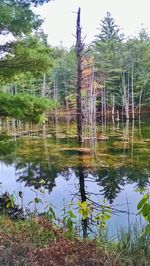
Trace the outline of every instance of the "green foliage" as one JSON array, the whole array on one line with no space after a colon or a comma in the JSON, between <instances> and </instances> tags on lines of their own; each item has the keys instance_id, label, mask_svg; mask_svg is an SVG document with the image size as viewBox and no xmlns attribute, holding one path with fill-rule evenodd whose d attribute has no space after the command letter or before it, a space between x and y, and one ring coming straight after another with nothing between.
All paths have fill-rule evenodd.
<instances>
[{"instance_id":1,"label":"green foliage","mask_svg":"<svg viewBox=\"0 0 150 266\"><path fill-rule=\"evenodd\" d=\"M102 21L100 32L97 36L95 43L94 50L96 65L96 76L101 82L105 86L105 90L107 95L107 101L110 107L112 107L112 95L116 96L115 97L115 105L119 110L121 106L125 106L125 102L128 94L128 100L129 108L131 111L132 100L134 100L134 109L139 108L140 102L141 100L147 107L150 101L149 92L149 87L150 80L149 69L150 43L150 39L148 35L144 29L139 33L139 37L126 40L127 41L122 41L122 37L119 32L119 28L116 24L110 13L107 13L107 15ZM123 89L122 78L122 73L124 73L125 77L124 83L125 87ZM125 88L127 94L122 97L122 92ZM132 92L131 87L133 90Z\"/></svg>"},{"instance_id":2,"label":"green foliage","mask_svg":"<svg viewBox=\"0 0 150 266\"><path fill-rule=\"evenodd\" d=\"M53 55L55 56L55 61L54 66L50 74L50 78L52 81L52 88L56 87L57 89L57 96L59 100L60 103L66 106L67 105L67 101L69 101L68 97L73 94L75 93L76 79L76 62L75 49L73 46L68 52L67 50L58 48L53 51Z\"/></svg>"},{"instance_id":3,"label":"green foliage","mask_svg":"<svg viewBox=\"0 0 150 266\"><path fill-rule=\"evenodd\" d=\"M148 224L147 224L144 231L145 231L145 234L150 235L150 223ZM150 216L149 219L150 221Z\"/></svg>"},{"instance_id":4,"label":"green foliage","mask_svg":"<svg viewBox=\"0 0 150 266\"><path fill-rule=\"evenodd\" d=\"M138 215L142 215L144 218L148 223L145 228L144 231L145 234L150 235L150 208L149 197L149 193L145 193L147 194L144 194L142 198L138 204L137 207L138 212L139 210Z\"/></svg>"},{"instance_id":5,"label":"green foliage","mask_svg":"<svg viewBox=\"0 0 150 266\"><path fill-rule=\"evenodd\" d=\"M8 210L9 213L9 209L11 209L15 208L15 199L16 201L15 196L14 194L10 195L8 194L10 193L6 192L0 197L0 209L1 211L1 208L4 213L6 209L6 214ZM11 216L11 213L10 214Z\"/></svg>"},{"instance_id":6,"label":"green foliage","mask_svg":"<svg viewBox=\"0 0 150 266\"><path fill-rule=\"evenodd\" d=\"M17 91L21 92L26 90L32 93L40 95L43 82L43 75L46 75L46 91L45 95L58 100L61 105L66 107L68 111L76 109L76 99L75 95L76 85L76 61L75 46L68 50L61 46L53 48L49 47L47 43L47 37L39 27L43 20L33 12L32 6L42 5L50 0L4 0L0 2L0 35L11 33L14 37L13 41L6 42L5 44L0 46L1 55L0 64L0 83L6 91L8 87L15 87ZM125 73L125 87L128 88L129 100L129 109L131 110L132 101L131 100L132 95L131 88L133 84L134 104L135 109L138 111L140 99L143 106L149 107L150 99L150 76L149 72L150 66L150 38L146 31L142 29L137 38L128 39L123 41L123 35L120 34L120 30L114 19L108 11L101 23L101 26L93 46L90 48L89 56L94 55L96 68L94 76L98 86L97 98L98 108L102 103L102 96L106 96L107 106L110 112L114 102L115 111L121 110L126 98L122 93L122 73ZM132 69L133 71L133 81L132 78ZM85 57L83 55L83 63Z\"/></svg>"},{"instance_id":7,"label":"green foliage","mask_svg":"<svg viewBox=\"0 0 150 266\"><path fill-rule=\"evenodd\" d=\"M19 40L18 40L12 44L7 54L4 58L0 60L0 78L3 80L12 80L16 78L14 77L21 73L30 73L34 76L40 75L47 72L52 66L53 59L52 56L52 51L49 47L44 44L43 40L42 40L36 36L29 36Z\"/></svg>"},{"instance_id":8,"label":"green foliage","mask_svg":"<svg viewBox=\"0 0 150 266\"><path fill-rule=\"evenodd\" d=\"M1 254L0 263L5 266L13 263L15 265L24 265L37 264L41 265L41 260L49 265L49 262L54 262L53 264L63 258L62 263L67 263L67 265L88 265L89 262L95 265L118 265L126 266L127 265L134 265L139 266L143 265L148 266L150 262L150 239L146 236L141 234L139 227L136 226L132 227L130 231L119 230L118 234L118 238L114 241L107 240L105 246L99 241L97 242L98 238L94 239L94 241L90 240L83 241L78 239L75 237L70 240L66 239L64 232L58 228L49 223L42 218L32 217L24 221L13 221L4 215L0 215L0 227L1 235L0 242L2 251Z\"/></svg>"},{"instance_id":9,"label":"green foliage","mask_svg":"<svg viewBox=\"0 0 150 266\"><path fill-rule=\"evenodd\" d=\"M110 206L108 206L107 207L106 202L104 199L103 204L101 208L101 211L97 213L95 217L95 221L96 221L99 227L99 232L101 235L105 234L106 229L107 227L107 223L106 223L109 219L110 221L111 215L111 210Z\"/></svg>"},{"instance_id":10,"label":"green foliage","mask_svg":"<svg viewBox=\"0 0 150 266\"><path fill-rule=\"evenodd\" d=\"M142 209L145 205L146 203L147 205L149 197L148 194L144 194L143 198L141 199L137 206L137 210L138 210Z\"/></svg>"},{"instance_id":11,"label":"green foliage","mask_svg":"<svg viewBox=\"0 0 150 266\"><path fill-rule=\"evenodd\" d=\"M42 21L38 15L35 15L31 7L33 3L35 6L45 4L43 3L48 2L51 0L1 0L0 3L0 34L6 34L10 33L15 36L20 36L24 34L27 34L32 32L32 30L38 29L42 22Z\"/></svg>"},{"instance_id":12,"label":"green foliage","mask_svg":"<svg viewBox=\"0 0 150 266\"><path fill-rule=\"evenodd\" d=\"M118 265L135 265L139 266L144 265L148 266L150 262L150 238L146 234L142 234L141 229L137 224L134 225L133 224L129 230L125 230L122 228L118 231L118 235L117 239L115 243L116 244L114 248L116 249L119 255L120 259L120 264Z\"/></svg>"},{"instance_id":13,"label":"green foliage","mask_svg":"<svg viewBox=\"0 0 150 266\"><path fill-rule=\"evenodd\" d=\"M30 6L26 1L8 0L2 0L4 1L0 1L0 34L6 34L10 33L15 36L19 36L21 35L30 33L34 28L34 30L36 29L41 25L42 21L39 17L40 16L35 15L31 9L30 10Z\"/></svg>"},{"instance_id":14,"label":"green foliage","mask_svg":"<svg viewBox=\"0 0 150 266\"><path fill-rule=\"evenodd\" d=\"M9 197L9 200L6 204L6 208L14 208L15 204L15 197L16 196L12 195Z\"/></svg>"},{"instance_id":15,"label":"green foliage","mask_svg":"<svg viewBox=\"0 0 150 266\"><path fill-rule=\"evenodd\" d=\"M6 35L10 34L13 35L13 41L6 41L4 44L0 45L0 52L1 56L0 63L0 80L4 81L9 80L17 74L25 72L31 72L34 76L42 73L46 73L52 65L51 50L47 45L46 36L37 31L41 25L43 21L39 15L34 14L32 7L33 3L35 6L44 4L44 2L49 2L49 0L30 0L32 1L25 0L21 1L17 0L0 0L0 35Z\"/></svg>"},{"instance_id":16,"label":"green foliage","mask_svg":"<svg viewBox=\"0 0 150 266\"><path fill-rule=\"evenodd\" d=\"M104 85L107 92L110 96L108 99L109 101L109 105L112 106L112 101L111 97L113 93L117 99L116 102L118 106L119 106L121 98L120 95L120 88L119 90L120 82L120 77L122 69L121 70L120 63L120 51L122 44L121 40L121 36L119 32L119 27L115 24L114 20L109 12L107 12L107 16L102 21L100 32L100 34L96 36L98 38L96 38L94 50L97 73L96 75L100 80L101 78L101 83Z\"/></svg>"},{"instance_id":17,"label":"green foliage","mask_svg":"<svg viewBox=\"0 0 150 266\"><path fill-rule=\"evenodd\" d=\"M6 158L11 156L15 155L16 143L10 139L3 139L5 140L0 140L0 154L1 156L5 156Z\"/></svg>"},{"instance_id":18,"label":"green foliage","mask_svg":"<svg viewBox=\"0 0 150 266\"><path fill-rule=\"evenodd\" d=\"M149 223L150 221L150 211L149 198L149 194L147 193L148 194L144 194L144 195L140 201L137 206L137 210L139 211L138 214L142 214L142 215L146 221L147 220Z\"/></svg>"},{"instance_id":19,"label":"green foliage","mask_svg":"<svg viewBox=\"0 0 150 266\"><path fill-rule=\"evenodd\" d=\"M65 99L69 102L68 103L69 107L73 110L76 110L76 94L74 93L69 94Z\"/></svg>"},{"instance_id":20,"label":"green foliage","mask_svg":"<svg viewBox=\"0 0 150 266\"><path fill-rule=\"evenodd\" d=\"M54 224L56 223L57 219L54 209L51 205L49 207L48 205L48 210L45 215L45 216L48 220Z\"/></svg>"},{"instance_id":21,"label":"green foliage","mask_svg":"<svg viewBox=\"0 0 150 266\"><path fill-rule=\"evenodd\" d=\"M72 202L66 209L65 205L64 207L61 211L63 212L62 217L63 215L62 222L63 226L65 229L66 230L65 235L68 239L73 239L75 235L76 230L75 228L77 224L77 222L76 218L77 218L72 208L72 204L73 206Z\"/></svg>"},{"instance_id":22,"label":"green foliage","mask_svg":"<svg viewBox=\"0 0 150 266\"><path fill-rule=\"evenodd\" d=\"M124 36L121 36L119 32L120 32L119 28L115 23L114 19L113 18L109 12L108 11L105 18L104 16L104 18L101 22L101 33L98 35L97 36L98 40L104 41L121 40L121 38Z\"/></svg>"},{"instance_id":23,"label":"green foliage","mask_svg":"<svg viewBox=\"0 0 150 266\"><path fill-rule=\"evenodd\" d=\"M44 246L50 241L54 238L53 232L47 228L42 227L42 225L33 217L29 217L29 219L24 221L18 220L16 223L5 216L0 215L0 230L2 230L4 234L5 233L13 234L16 236L20 235L21 238L24 243L32 245L37 247L41 247Z\"/></svg>"},{"instance_id":24,"label":"green foliage","mask_svg":"<svg viewBox=\"0 0 150 266\"><path fill-rule=\"evenodd\" d=\"M35 6L42 5L45 3L47 3L51 1L52 0L22 0L24 1L20 0L18 1L20 2L24 2L28 4L34 4Z\"/></svg>"},{"instance_id":25,"label":"green foliage","mask_svg":"<svg viewBox=\"0 0 150 266\"><path fill-rule=\"evenodd\" d=\"M38 97L32 96L25 94L19 94L13 95L4 93L0 93L0 114L4 116L8 116L13 117L19 120L30 122L37 123L44 120L44 112L52 110L56 105L56 103L45 98Z\"/></svg>"},{"instance_id":26,"label":"green foliage","mask_svg":"<svg viewBox=\"0 0 150 266\"><path fill-rule=\"evenodd\" d=\"M35 196L34 200L36 204L41 203L42 203L42 200L40 198L36 197Z\"/></svg>"}]
</instances>

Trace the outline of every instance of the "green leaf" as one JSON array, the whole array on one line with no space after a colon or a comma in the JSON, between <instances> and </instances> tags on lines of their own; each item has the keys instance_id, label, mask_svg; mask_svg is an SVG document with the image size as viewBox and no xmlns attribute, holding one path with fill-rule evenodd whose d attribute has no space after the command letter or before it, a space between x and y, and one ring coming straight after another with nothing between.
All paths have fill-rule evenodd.
<instances>
[{"instance_id":1,"label":"green leaf","mask_svg":"<svg viewBox=\"0 0 150 266\"><path fill-rule=\"evenodd\" d=\"M146 224L145 230L145 234L150 234L150 224L148 224L147 226Z\"/></svg>"},{"instance_id":2,"label":"green leaf","mask_svg":"<svg viewBox=\"0 0 150 266\"><path fill-rule=\"evenodd\" d=\"M100 220L100 216L101 215L97 214L94 219L96 221Z\"/></svg>"},{"instance_id":3,"label":"green leaf","mask_svg":"<svg viewBox=\"0 0 150 266\"><path fill-rule=\"evenodd\" d=\"M48 214L52 216L50 217L55 220L57 220L55 213L52 207L49 207L49 209Z\"/></svg>"},{"instance_id":4,"label":"green leaf","mask_svg":"<svg viewBox=\"0 0 150 266\"><path fill-rule=\"evenodd\" d=\"M106 199L104 197L103 202L104 206L106 203Z\"/></svg>"},{"instance_id":5,"label":"green leaf","mask_svg":"<svg viewBox=\"0 0 150 266\"><path fill-rule=\"evenodd\" d=\"M82 202L80 201L78 201L77 204L80 208L82 206Z\"/></svg>"},{"instance_id":6,"label":"green leaf","mask_svg":"<svg viewBox=\"0 0 150 266\"><path fill-rule=\"evenodd\" d=\"M76 216L70 209L68 213L71 218L76 218Z\"/></svg>"},{"instance_id":7,"label":"green leaf","mask_svg":"<svg viewBox=\"0 0 150 266\"><path fill-rule=\"evenodd\" d=\"M79 201L78 204L79 208L79 212L82 216L83 221L84 220L88 217L89 211L89 209L86 201L82 202Z\"/></svg>"},{"instance_id":8,"label":"green leaf","mask_svg":"<svg viewBox=\"0 0 150 266\"><path fill-rule=\"evenodd\" d=\"M9 201L6 205L6 208L10 208L11 204L10 206L10 202Z\"/></svg>"},{"instance_id":9,"label":"green leaf","mask_svg":"<svg viewBox=\"0 0 150 266\"><path fill-rule=\"evenodd\" d=\"M43 194L45 194L45 190L41 189L39 191Z\"/></svg>"},{"instance_id":10,"label":"green leaf","mask_svg":"<svg viewBox=\"0 0 150 266\"><path fill-rule=\"evenodd\" d=\"M101 216L100 214L100 219L102 222L105 221L105 215L103 213Z\"/></svg>"},{"instance_id":11,"label":"green leaf","mask_svg":"<svg viewBox=\"0 0 150 266\"><path fill-rule=\"evenodd\" d=\"M150 205L147 203L145 203L141 211L141 212L144 217L148 215L149 213L150 215Z\"/></svg>"},{"instance_id":12,"label":"green leaf","mask_svg":"<svg viewBox=\"0 0 150 266\"><path fill-rule=\"evenodd\" d=\"M81 204L81 208L84 210L88 209L87 208L87 202L85 201Z\"/></svg>"},{"instance_id":13,"label":"green leaf","mask_svg":"<svg viewBox=\"0 0 150 266\"><path fill-rule=\"evenodd\" d=\"M143 198L141 199L137 206L137 210L140 210L144 204L146 201L147 203L148 198L148 194L144 194Z\"/></svg>"},{"instance_id":14,"label":"green leaf","mask_svg":"<svg viewBox=\"0 0 150 266\"><path fill-rule=\"evenodd\" d=\"M144 219L148 222L150 223L150 213L146 216L144 216Z\"/></svg>"},{"instance_id":15,"label":"green leaf","mask_svg":"<svg viewBox=\"0 0 150 266\"><path fill-rule=\"evenodd\" d=\"M142 214L142 209L136 214L138 215Z\"/></svg>"},{"instance_id":16,"label":"green leaf","mask_svg":"<svg viewBox=\"0 0 150 266\"><path fill-rule=\"evenodd\" d=\"M105 213L112 213L112 210L110 209L105 209Z\"/></svg>"},{"instance_id":17,"label":"green leaf","mask_svg":"<svg viewBox=\"0 0 150 266\"><path fill-rule=\"evenodd\" d=\"M35 203L38 203L36 204L41 203L42 203L41 199L36 197L37 198L34 198Z\"/></svg>"},{"instance_id":18,"label":"green leaf","mask_svg":"<svg viewBox=\"0 0 150 266\"><path fill-rule=\"evenodd\" d=\"M40 185L44 185L45 184L45 180L43 179L42 178L39 182Z\"/></svg>"},{"instance_id":19,"label":"green leaf","mask_svg":"<svg viewBox=\"0 0 150 266\"><path fill-rule=\"evenodd\" d=\"M133 191L137 192L141 192L140 193L146 192L146 188L137 188Z\"/></svg>"},{"instance_id":20,"label":"green leaf","mask_svg":"<svg viewBox=\"0 0 150 266\"><path fill-rule=\"evenodd\" d=\"M104 217L105 217L105 221L109 220L111 217L111 215L107 214L105 214Z\"/></svg>"},{"instance_id":21,"label":"green leaf","mask_svg":"<svg viewBox=\"0 0 150 266\"><path fill-rule=\"evenodd\" d=\"M37 181L33 180L32 179L31 184L35 185L33 184L37 184Z\"/></svg>"},{"instance_id":22,"label":"green leaf","mask_svg":"<svg viewBox=\"0 0 150 266\"><path fill-rule=\"evenodd\" d=\"M82 219L85 220L88 216L88 211L82 211Z\"/></svg>"}]
</instances>

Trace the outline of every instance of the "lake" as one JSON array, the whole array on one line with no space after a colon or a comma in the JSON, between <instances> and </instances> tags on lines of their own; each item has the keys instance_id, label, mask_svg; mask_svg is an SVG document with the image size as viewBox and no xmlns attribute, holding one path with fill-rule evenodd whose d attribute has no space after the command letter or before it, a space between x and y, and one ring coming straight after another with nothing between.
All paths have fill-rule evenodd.
<instances>
[{"instance_id":1,"label":"lake","mask_svg":"<svg viewBox=\"0 0 150 266\"><path fill-rule=\"evenodd\" d=\"M146 118L134 121L113 121L106 119L97 118L97 123L91 131L85 126L84 131L84 141L80 150L76 140L76 122L74 118L66 116L64 117L51 118L45 125L32 125L17 123L14 121L1 119L0 128L0 189L1 193L7 191L11 194L15 194L16 203L33 211L41 212L45 212L48 205L52 204L57 215L60 216L60 211L68 206L72 201L72 208L76 211L78 201L86 199L98 209L103 203L104 197L108 205L112 207L113 213L109 223L110 230L115 233L117 228L121 226L128 227L130 224L140 220L137 215L137 204L141 198L141 191L149 186L150 176L150 120ZM34 197L41 199L39 203L35 203ZM19 196L20 190L23 194L23 200Z\"/></svg>"}]
</instances>

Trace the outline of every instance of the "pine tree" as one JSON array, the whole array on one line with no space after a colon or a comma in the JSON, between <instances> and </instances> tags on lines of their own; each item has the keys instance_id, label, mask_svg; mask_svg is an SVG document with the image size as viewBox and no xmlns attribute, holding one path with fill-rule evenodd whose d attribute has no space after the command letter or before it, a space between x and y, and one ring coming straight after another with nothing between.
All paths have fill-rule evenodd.
<instances>
[{"instance_id":1,"label":"pine tree","mask_svg":"<svg viewBox=\"0 0 150 266\"><path fill-rule=\"evenodd\" d=\"M120 34L120 30L118 26L115 24L115 20L114 20L109 12L107 12L107 13L103 20L101 20L101 24L100 33L96 36L97 38L95 42L95 57L97 72L97 78L102 85L103 89L101 89L101 106L102 114L103 112L106 116L106 110L108 106L113 105L112 112L113 114L114 112L114 106L115 98L119 96L117 90L117 96L116 93L116 88L119 87L120 78L120 74L121 70L120 69L119 62L121 42L123 35Z\"/></svg>"},{"instance_id":2,"label":"pine tree","mask_svg":"<svg viewBox=\"0 0 150 266\"><path fill-rule=\"evenodd\" d=\"M115 23L115 21L109 12L107 12L106 18L105 16L103 20L101 20L100 29L100 33L101 34L97 35L97 40L106 41L118 40L118 41L122 39L124 37L120 34L120 30L119 28Z\"/></svg>"}]
</instances>

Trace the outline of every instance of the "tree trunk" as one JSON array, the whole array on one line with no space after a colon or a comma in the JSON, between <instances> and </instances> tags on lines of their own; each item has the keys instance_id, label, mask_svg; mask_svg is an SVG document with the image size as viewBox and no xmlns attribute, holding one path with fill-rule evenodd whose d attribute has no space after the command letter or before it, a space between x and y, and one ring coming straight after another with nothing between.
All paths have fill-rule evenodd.
<instances>
[{"instance_id":1,"label":"tree trunk","mask_svg":"<svg viewBox=\"0 0 150 266\"><path fill-rule=\"evenodd\" d=\"M127 91L126 81L125 78L125 74L123 70L122 75L122 85L123 99L123 104L125 108L126 119L129 119L129 99Z\"/></svg>"},{"instance_id":2,"label":"tree trunk","mask_svg":"<svg viewBox=\"0 0 150 266\"><path fill-rule=\"evenodd\" d=\"M115 96L113 92L112 99L112 115L114 118L115 110Z\"/></svg>"},{"instance_id":3,"label":"tree trunk","mask_svg":"<svg viewBox=\"0 0 150 266\"><path fill-rule=\"evenodd\" d=\"M106 118L107 113L106 102L106 88L104 83L104 96L103 100L104 108L104 115Z\"/></svg>"},{"instance_id":4,"label":"tree trunk","mask_svg":"<svg viewBox=\"0 0 150 266\"><path fill-rule=\"evenodd\" d=\"M135 118L134 105L134 75L133 68L134 70L134 65L132 65L131 74L131 91L132 105L132 118L134 119Z\"/></svg>"},{"instance_id":5,"label":"tree trunk","mask_svg":"<svg viewBox=\"0 0 150 266\"><path fill-rule=\"evenodd\" d=\"M41 90L41 96L44 97L45 97L46 93L46 76L44 73L43 78L43 82Z\"/></svg>"},{"instance_id":6,"label":"tree trunk","mask_svg":"<svg viewBox=\"0 0 150 266\"><path fill-rule=\"evenodd\" d=\"M64 81L65 95L65 102L67 111L69 114L69 109L68 96L67 84L66 79L66 64L64 67L65 71L64 69L65 73L64 71Z\"/></svg>"},{"instance_id":7,"label":"tree trunk","mask_svg":"<svg viewBox=\"0 0 150 266\"><path fill-rule=\"evenodd\" d=\"M86 198L85 185L84 175L84 171L81 166L80 168L79 166L79 182L80 190L81 198L82 202L86 201L87 197ZM88 218L84 219L84 220L82 219L83 239L84 237L84 239L88 237L88 231L87 233L88 225Z\"/></svg>"},{"instance_id":8,"label":"tree trunk","mask_svg":"<svg viewBox=\"0 0 150 266\"><path fill-rule=\"evenodd\" d=\"M77 79L76 90L76 94L77 112L77 131L78 143L81 144L82 142L82 113L81 96L81 92L82 74L82 66L81 68L82 60L82 53L83 47L81 39L81 34L80 17L80 7L78 10L77 16L76 33L76 39L77 37L76 43L76 47L77 65Z\"/></svg>"},{"instance_id":9,"label":"tree trunk","mask_svg":"<svg viewBox=\"0 0 150 266\"><path fill-rule=\"evenodd\" d=\"M139 98L139 119L141 115L141 104L142 100L143 88L141 88L141 90Z\"/></svg>"}]
</instances>

